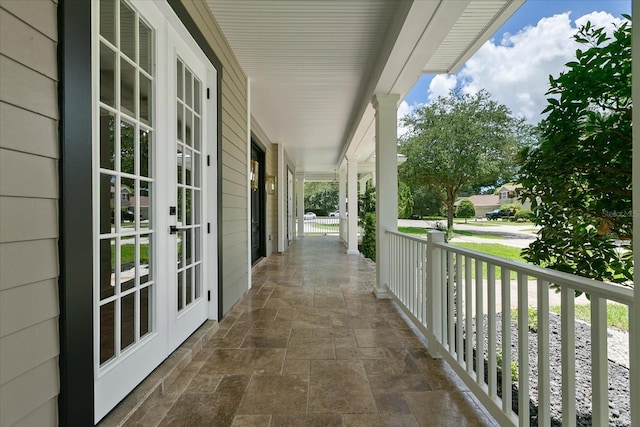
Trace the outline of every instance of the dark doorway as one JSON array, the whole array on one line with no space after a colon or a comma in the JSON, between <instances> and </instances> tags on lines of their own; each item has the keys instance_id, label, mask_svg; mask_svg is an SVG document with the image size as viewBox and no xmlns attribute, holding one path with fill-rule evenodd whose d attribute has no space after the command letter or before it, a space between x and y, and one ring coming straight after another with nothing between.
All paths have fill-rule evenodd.
<instances>
[{"instance_id":1,"label":"dark doorway","mask_svg":"<svg viewBox=\"0 0 640 427\"><path fill-rule=\"evenodd\" d=\"M251 163L250 168L251 180L251 256L252 264L255 264L258 260L266 255L265 227L266 203L265 178L265 153L252 138L251 153Z\"/></svg>"}]
</instances>

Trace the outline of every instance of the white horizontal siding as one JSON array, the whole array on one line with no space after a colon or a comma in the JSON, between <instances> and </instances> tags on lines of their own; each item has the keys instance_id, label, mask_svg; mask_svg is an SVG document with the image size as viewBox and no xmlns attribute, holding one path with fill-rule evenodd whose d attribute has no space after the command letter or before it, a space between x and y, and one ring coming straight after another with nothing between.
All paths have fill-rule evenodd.
<instances>
[{"instance_id":1,"label":"white horizontal siding","mask_svg":"<svg viewBox=\"0 0 640 427\"><path fill-rule=\"evenodd\" d=\"M58 319L59 310L58 295L58 160L59 156L58 127L57 5L51 1L2 0L0 4L0 426L54 426L58 424L57 399L59 388L58 356L59 352Z\"/></svg>"}]
</instances>

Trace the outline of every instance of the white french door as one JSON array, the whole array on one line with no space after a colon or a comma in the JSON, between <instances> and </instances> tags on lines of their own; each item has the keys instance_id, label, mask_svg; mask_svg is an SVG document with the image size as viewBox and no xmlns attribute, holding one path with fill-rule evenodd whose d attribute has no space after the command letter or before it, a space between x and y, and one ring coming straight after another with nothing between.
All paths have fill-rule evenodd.
<instances>
[{"instance_id":1,"label":"white french door","mask_svg":"<svg viewBox=\"0 0 640 427\"><path fill-rule=\"evenodd\" d=\"M206 294L203 290L203 278L205 274L203 260L205 232L203 191L204 179L202 135L206 133L207 121L202 119L206 102L204 81L207 77L207 68L178 37L172 30L172 38L176 41L174 54L172 58L174 74L172 83L173 99L171 106L175 106L175 123L167 171L173 171L171 175L169 199L170 205L170 237L168 246L170 259L168 275L174 285L169 298L171 342L173 346L180 345L207 317L207 307Z\"/></svg>"},{"instance_id":2,"label":"white french door","mask_svg":"<svg viewBox=\"0 0 640 427\"><path fill-rule=\"evenodd\" d=\"M215 232L206 233L206 225L215 209L215 171L210 172L204 167L206 154L216 152L215 123L216 97L205 98L206 87L216 80L214 69L164 1L152 2L136 0L93 0L93 62L94 124L93 128L94 284L94 409L96 422L100 420L209 317L208 291L216 292L216 286L204 286L216 280L206 259L216 260L213 252Z\"/></svg>"}]
</instances>

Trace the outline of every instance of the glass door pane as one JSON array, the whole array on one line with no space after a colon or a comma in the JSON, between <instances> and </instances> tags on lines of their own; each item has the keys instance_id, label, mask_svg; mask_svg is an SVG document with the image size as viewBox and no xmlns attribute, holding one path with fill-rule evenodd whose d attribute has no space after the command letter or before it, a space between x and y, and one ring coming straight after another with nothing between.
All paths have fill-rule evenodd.
<instances>
[{"instance_id":1,"label":"glass door pane","mask_svg":"<svg viewBox=\"0 0 640 427\"><path fill-rule=\"evenodd\" d=\"M150 202L153 198L155 173L152 165L155 137L152 116L153 112L155 71L152 66L154 32L133 7L121 0L104 0L100 3L99 68L99 101L98 140L95 145L99 153L95 173L99 188L94 196L96 209L98 252L94 268L97 273L95 302L99 321L96 340L99 350L96 358L100 367L117 363L125 352L133 351L145 336L154 330L152 319L155 282L152 243L156 232Z\"/></svg>"},{"instance_id":2,"label":"glass door pane","mask_svg":"<svg viewBox=\"0 0 640 427\"><path fill-rule=\"evenodd\" d=\"M201 133L201 118L200 106L202 102L200 89L202 85L196 76L182 60L178 58L176 65L176 109L176 188L178 237L177 242L177 257L176 261L177 269L176 285L178 311L183 310L203 295L200 271L202 262L202 253L200 245L202 231L201 176L201 164L202 158L200 149Z\"/></svg>"}]
</instances>

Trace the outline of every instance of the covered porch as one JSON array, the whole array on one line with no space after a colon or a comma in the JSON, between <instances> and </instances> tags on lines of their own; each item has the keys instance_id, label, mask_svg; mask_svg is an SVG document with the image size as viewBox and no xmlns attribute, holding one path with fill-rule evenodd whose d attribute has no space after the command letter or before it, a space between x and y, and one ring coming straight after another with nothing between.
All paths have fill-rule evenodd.
<instances>
[{"instance_id":1,"label":"covered porch","mask_svg":"<svg viewBox=\"0 0 640 427\"><path fill-rule=\"evenodd\" d=\"M376 278L375 265L359 255L347 255L337 237L308 237L296 240L283 254L274 255L253 269L253 287L219 324L219 328L209 337L192 341L191 351L178 350L167 363L175 365L170 371L162 365L148 378L158 384L155 390L147 389L148 397L142 401L134 393L103 421L103 425L261 425L376 426L461 425L480 426L497 424L479 405L468 389L442 359L432 359L427 353L423 337L410 324L391 300L377 299L372 293ZM203 335L212 325L205 324L196 336ZM162 383L156 378L171 371Z\"/></svg>"}]
</instances>

